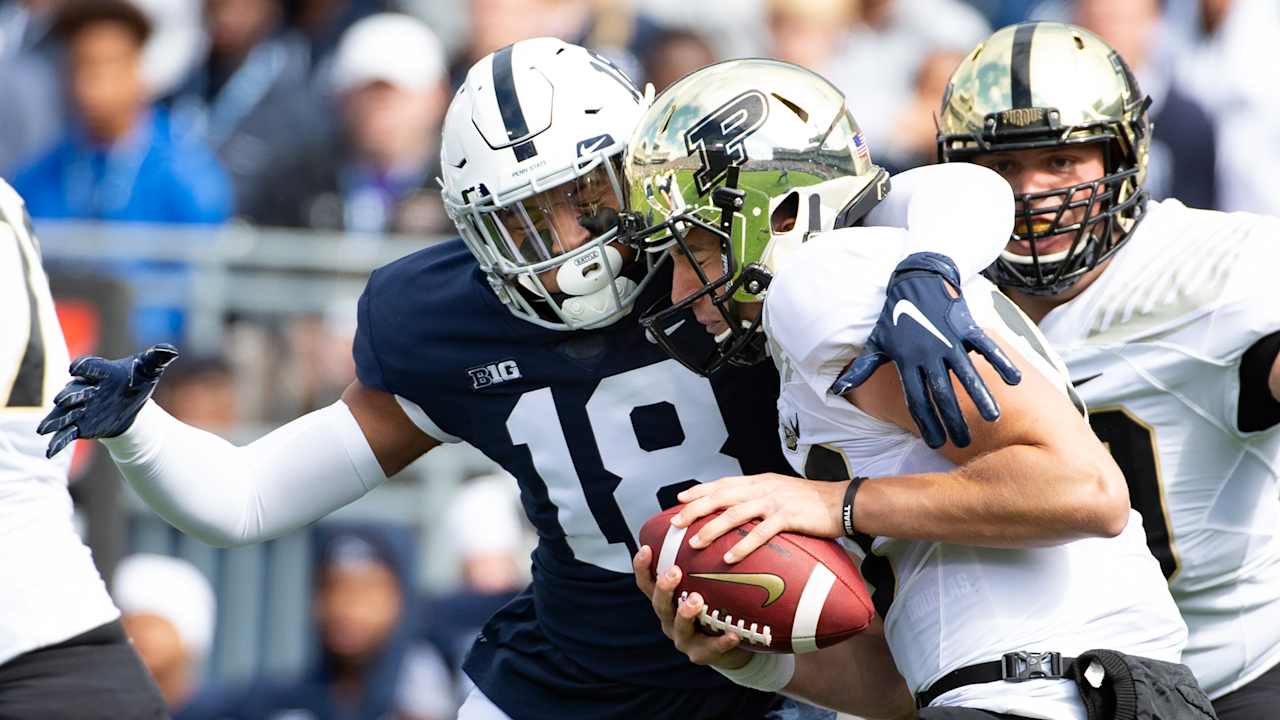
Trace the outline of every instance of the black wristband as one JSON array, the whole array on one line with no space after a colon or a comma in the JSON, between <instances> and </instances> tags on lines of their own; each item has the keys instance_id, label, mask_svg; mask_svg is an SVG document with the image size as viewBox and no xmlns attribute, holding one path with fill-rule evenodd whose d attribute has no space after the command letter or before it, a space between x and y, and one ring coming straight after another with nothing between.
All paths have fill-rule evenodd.
<instances>
[{"instance_id":1,"label":"black wristband","mask_svg":"<svg viewBox=\"0 0 1280 720\"><path fill-rule=\"evenodd\" d=\"M857 476L850 481L845 492L843 501L842 514L844 532L847 537L853 538L857 533L854 527L853 516L855 497L858 489L863 482L869 478L862 476Z\"/></svg>"}]
</instances>

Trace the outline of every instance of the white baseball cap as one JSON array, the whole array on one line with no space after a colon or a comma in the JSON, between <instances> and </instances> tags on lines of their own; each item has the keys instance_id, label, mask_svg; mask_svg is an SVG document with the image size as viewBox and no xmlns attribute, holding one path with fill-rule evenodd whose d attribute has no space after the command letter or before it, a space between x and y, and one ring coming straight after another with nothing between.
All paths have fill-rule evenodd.
<instances>
[{"instance_id":1,"label":"white baseball cap","mask_svg":"<svg viewBox=\"0 0 1280 720\"><path fill-rule=\"evenodd\" d=\"M504 473L476 477L464 483L450 503L449 514L452 535L459 555L464 557L477 554L519 552L523 549L523 533L518 486L513 477Z\"/></svg>"},{"instance_id":2,"label":"white baseball cap","mask_svg":"<svg viewBox=\"0 0 1280 720\"><path fill-rule=\"evenodd\" d=\"M411 90L424 90L439 82L445 74L445 58L439 39L426 24L410 16L396 13L380 13L365 18L352 25L342 36L333 61L331 80L334 92L341 93L378 81Z\"/></svg>"},{"instance_id":3,"label":"white baseball cap","mask_svg":"<svg viewBox=\"0 0 1280 720\"><path fill-rule=\"evenodd\" d=\"M125 613L145 613L157 615L171 622L186 647L195 657L202 659L207 656L212 646L216 621L216 599L208 579L193 565L182 559L157 554L139 553L125 557L114 572L113 595L117 606Z\"/></svg>"},{"instance_id":4,"label":"white baseball cap","mask_svg":"<svg viewBox=\"0 0 1280 720\"><path fill-rule=\"evenodd\" d=\"M204 58L208 45L208 40L203 27L203 0L131 0L152 21L152 32L143 50L142 71L144 79L153 98L163 97L178 88L198 62Z\"/></svg>"}]
</instances>

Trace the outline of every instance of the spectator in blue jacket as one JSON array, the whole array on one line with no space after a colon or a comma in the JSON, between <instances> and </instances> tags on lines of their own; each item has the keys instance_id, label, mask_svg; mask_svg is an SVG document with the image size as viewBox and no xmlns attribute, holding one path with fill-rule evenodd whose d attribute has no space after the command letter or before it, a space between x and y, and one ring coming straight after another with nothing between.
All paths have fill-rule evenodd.
<instances>
[{"instance_id":1,"label":"spectator in blue jacket","mask_svg":"<svg viewBox=\"0 0 1280 720\"><path fill-rule=\"evenodd\" d=\"M231 215L231 185L210 150L173 132L165 112L151 106L142 71L142 49L152 29L146 15L125 0L68 0L55 18L52 32L65 51L66 89L73 116L60 142L16 176L12 184L26 198L28 210L36 219L67 219L188 224L218 224ZM182 262L149 260L144 258L98 264L88 269L120 276L134 286L136 302L131 318L133 341L137 345L184 341L187 302L194 284L189 266Z\"/></svg>"},{"instance_id":2,"label":"spectator in blue jacket","mask_svg":"<svg viewBox=\"0 0 1280 720\"><path fill-rule=\"evenodd\" d=\"M53 31L66 50L66 85L74 116L64 136L51 150L16 175L13 185L27 200L29 211L36 217L179 223L221 223L231 214L231 190L226 175L207 148L175 135L164 112L151 107L141 71L141 51L151 31L147 16L124 0L70 0L57 15Z\"/></svg>"}]
</instances>

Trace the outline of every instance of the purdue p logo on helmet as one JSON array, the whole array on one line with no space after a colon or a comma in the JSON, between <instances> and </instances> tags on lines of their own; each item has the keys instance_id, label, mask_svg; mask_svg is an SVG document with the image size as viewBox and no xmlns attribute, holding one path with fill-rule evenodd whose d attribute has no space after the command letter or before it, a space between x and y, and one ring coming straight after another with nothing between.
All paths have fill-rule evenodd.
<instances>
[{"instance_id":1,"label":"purdue p logo on helmet","mask_svg":"<svg viewBox=\"0 0 1280 720\"><path fill-rule=\"evenodd\" d=\"M1027 241L1030 255L1005 252L988 273L997 284L1032 294L1058 294L1116 252L1143 217L1147 197L1144 189L1151 130L1147 109L1149 103L1123 59L1099 37L1082 28L1060 23L1036 22L1000 28L970 52L953 73L943 98L939 117L938 154L941 162L967 161L983 153L1098 143L1103 147L1105 175L1092 182L1018 197L1018 218L1013 239ZM1074 238L1068 250L1052 253L1037 252L1036 241L1070 234ZM1071 220L1075 209L1086 209L1081 219Z\"/></svg>"},{"instance_id":2,"label":"purdue p logo on helmet","mask_svg":"<svg viewBox=\"0 0 1280 720\"><path fill-rule=\"evenodd\" d=\"M690 153L697 152L703 166L694 173L695 185L699 193L706 194L725 178L729 167L742 165L747 159L744 144L746 137L758 130L768 117L768 106L766 97L759 90L748 90L731 100L702 119L685 133L685 144Z\"/></svg>"},{"instance_id":3,"label":"purdue p logo on helmet","mask_svg":"<svg viewBox=\"0 0 1280 720\"><path fill-rule=\"evenodd\" d=\"M796 65L773 60L749 59L722 62L691 73L659 95L642 115L623 158L628 183L629 241L653 254L675 246L686 259L690 254L685 240L692 231L705 232L717 238L725 272L719 277L708 277L699 269L700 287L687 297L656 303L640 319L656 342L691 369L707 375L726 363L753 364L765 357L758 317L748 319L739 312L741 304L762 301L773 273L809 233L854 223L872 209L887 193L888 175L872 162L859 128L840 91L824 78ZM710 296L729 329L710 346L680 346L677 329L695 301ZM781 214L789 219L785 230L773 222Z\"/></svg>"}]
</instances>

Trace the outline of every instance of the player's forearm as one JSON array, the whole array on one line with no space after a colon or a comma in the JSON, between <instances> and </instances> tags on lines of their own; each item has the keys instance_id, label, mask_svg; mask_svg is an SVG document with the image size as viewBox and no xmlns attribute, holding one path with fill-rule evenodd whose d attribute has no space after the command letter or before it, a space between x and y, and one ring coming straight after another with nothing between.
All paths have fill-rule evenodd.
<instances>
[{"instance_id":1,"label":"player's forearm","mask_svg":"<svg viewBox=\"0 0 1280 720\"><path fill-rule=\"evenodd\" d=\"M1111 537L1122 531L1128 519L1128 497L1124 481L1114 466L1101 460L1072 458L1044 448L1026 445L1015 445L985 454L950 472L875 478L864 483L856 495L854 523L856 528L871 535L992 547L1033 547L1059 544L1089 537Z\"/></svg>"},{"instance_id":2,"label":"player's forearm","mask_svg":"<svg viewBox=\"0 0 1280 720\"><path fill-rule=\"evenodd\" d=\"M176 527L214 546L232 546L260 541L306 525L365 494L386 479L353 417L341 402L295 420L248 445L238 447L214 435L182 423L149 401L128 431L119 437L103 440L128 483L161 516Z\"/></svg>"},{"instance_id":3,"label":"player's forearm","mask_svg":"<svg viewBox=\"0 0 1280 720\"><path fill-rule=\"evenodd\" d=\"M782 692L798 699L874 720L892 720L915 717L915 708L911 695L897 669L883 637L870 630L838 645L811 653L796 656L796 673Z\"/></svg>"}]
</instances>

